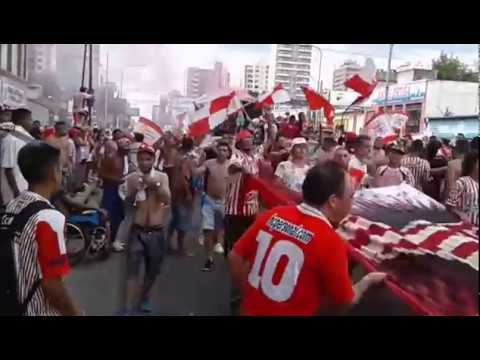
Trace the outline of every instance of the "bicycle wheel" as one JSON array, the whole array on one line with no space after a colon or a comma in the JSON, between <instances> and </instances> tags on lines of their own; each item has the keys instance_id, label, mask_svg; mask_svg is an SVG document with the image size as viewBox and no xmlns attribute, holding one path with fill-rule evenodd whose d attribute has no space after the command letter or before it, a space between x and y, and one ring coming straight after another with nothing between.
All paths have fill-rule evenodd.
<instances>
[{"instance_id":1,"label":"bicycle wheel","mask_svg":"<svg viewBox=\"0 0 480 360\"><path fill-rule=\"evenodd\" d=\"M85 252L87 248L88 240L86 236L82 230L77 226L67 222L66 229L66 241L67 255L69 259L71 265L75 265L79 263L83 259Z\"/></svg>"}]
</instances>

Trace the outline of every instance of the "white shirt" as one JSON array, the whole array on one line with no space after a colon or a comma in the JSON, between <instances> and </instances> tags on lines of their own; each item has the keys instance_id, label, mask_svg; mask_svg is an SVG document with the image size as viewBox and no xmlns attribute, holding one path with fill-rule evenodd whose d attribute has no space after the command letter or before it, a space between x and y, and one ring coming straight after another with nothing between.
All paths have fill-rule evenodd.
<instances>
[{"instance_id":1,"label":"white shirt","mask_svg":"<svg viewBox=\"0 0 480 360\"><path fill-rule=\"evenodd\" d=\"M279 177L286 186L290 189L297 192L302 192L302 186L305 179L307 173L310 168L310 165L306 164L302 167L298 167L290 161L284 161L279 164L274 174Z\"/></svg>"},{"instance_id":2,"label":"white shirt","mask_svg":"<svg viewBox=\"0 0 480 360\"><path fill-rule=\"evenodd\" d=\"M1 191L4 203L7 203L14 198L13 192L7 180L5 173L5 169L13 169L13 172L19 192L22 192L28 189L28 183L23 176L18 165L18 154L20 150L26 143L25 141L18 138L11 134L7 134L1 141L1 157L0 161L2 181L1 182ZM33 138L28 132L21 127L16 127L16 131L27 137Z\"/></svg>"},{"instance_id":3,"label":"white shirt","mask_svg":"<svg viewBox=\"0 0 480 360\"><path fill-rule=\"evenodd\" d=\"M360 161L354 154L350 159L348 166L348 170L352 169L356 169L361 171L365 174L364 175L360 183L362 187L369 183L369 180L367 164L368 163Z\"/></svg>"}]
</instances>

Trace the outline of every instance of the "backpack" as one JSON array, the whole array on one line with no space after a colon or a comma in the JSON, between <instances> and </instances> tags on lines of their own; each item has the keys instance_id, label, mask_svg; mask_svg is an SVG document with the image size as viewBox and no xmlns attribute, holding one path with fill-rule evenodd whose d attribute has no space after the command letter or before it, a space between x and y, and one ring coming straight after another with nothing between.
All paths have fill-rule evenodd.
<instances>
[{"instance_id":1,"label":"backpack","mask_svg":"<svg viewBox=\"0 0 480 360\"><path fill-rule=\"evenodd\" d=\"M35 201L26 206L20 213L16 214L7 213L7 212L0 213L0 316L24 316L28 305L39 286L41 282L41 278L37 279L31 289L30 289L24 302L20 303L18 296L17 285L17 264L15 246L15 239L19 236L29 220L32 216L42 210L52 208L49 204L44 201Z\"/></svg>"}]
</instances>

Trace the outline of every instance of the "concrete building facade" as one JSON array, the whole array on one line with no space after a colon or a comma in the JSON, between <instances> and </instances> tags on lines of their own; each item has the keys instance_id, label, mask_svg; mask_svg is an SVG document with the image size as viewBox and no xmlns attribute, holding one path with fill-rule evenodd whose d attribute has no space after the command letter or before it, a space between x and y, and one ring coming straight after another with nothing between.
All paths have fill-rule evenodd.
<instances>
[{"instance_id":1,"label":"concrete building facade","mask_svg":"<svg viewBox=\"0 0 480 360\"><path fill-rule=\"evenodd\" d=\"M347 60L337 69L334 70L333 79L333 85L332 89L338 91L346 91L347 89L344 84L346 80L359 73L362 67L357 63L351 60Z\"/></svg>"},{"instance_id":2,"label":"concrete building facade","mask_svg":"<svg viewBox=\"0 0 480 360\"><path fill-rule=\"evenodd\" d=\"M186 78L186 85L185 92L188 97L196 98L206 94L230 87L230 75L228 71L221 62L215 62L213 69L205 69L193 67L187 69Z\"/></svg>"},{"instance_id":3,"label":"concrete building facade","mask_svg":"<svg viewBox=\"0 0 480 360\"><path fill-rule=\"evenodd\" d=\"M34 74L49 72L56 73L56 44L28 44L27 47L27 66L27 70L30 76Z\"/></svg>"},{"instance_id":4,"label":"concrete building facade","mask_svg":"<svg viewBox=\"0 0 480 360\"><path fill-rule=\"evenodd\" d=\"M270 66L263 64L255 64L253 65L245 65L244 70L243 82L244 88L250 91L260 94L267 92L270 88Z\"/></svg>"},{"instance_id":5,"label":"concrete building facade","mask_svg":"<svg viewBox=\"0 0 480 360\"><path fill-rule=\"evenodd\" d=\"M271 85L272 87L278 84L282 84L284 88L288 91L292 100L306 101L301 86L309 86L317 90L319 77L320 53L311 44L278 44L274 46L274 77Z\"/></svg>"}]
</instances>

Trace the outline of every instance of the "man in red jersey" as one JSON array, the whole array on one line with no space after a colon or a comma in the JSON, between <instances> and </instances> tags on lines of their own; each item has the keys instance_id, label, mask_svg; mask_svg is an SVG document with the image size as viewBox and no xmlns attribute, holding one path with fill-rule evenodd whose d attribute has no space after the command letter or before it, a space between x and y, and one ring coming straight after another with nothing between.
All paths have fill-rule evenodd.
<instances>
[{"instance_id":1,"label":"man in red jersey","mask_svg":"<svg viewBox=\"0 0 480 360\"><path fill-rule=\"evenodd\" d=\"M358 301L371 284L381 282L386 275L382 273L370 273L356 284L352 286L348 270L348 257L346 245L333 228L351 211L354 189L350 175L336 162L328 161L320 166L315 166L308 172L302 188L304 201L301 205L277 207L259 216L257 220L237 242L229 256L230 267L234 282L242 291L241 314L246 315L268 315L272 316L287 315L314 315L325 309L344 310L346 306Z\"/></svg>"}]
</instances>

